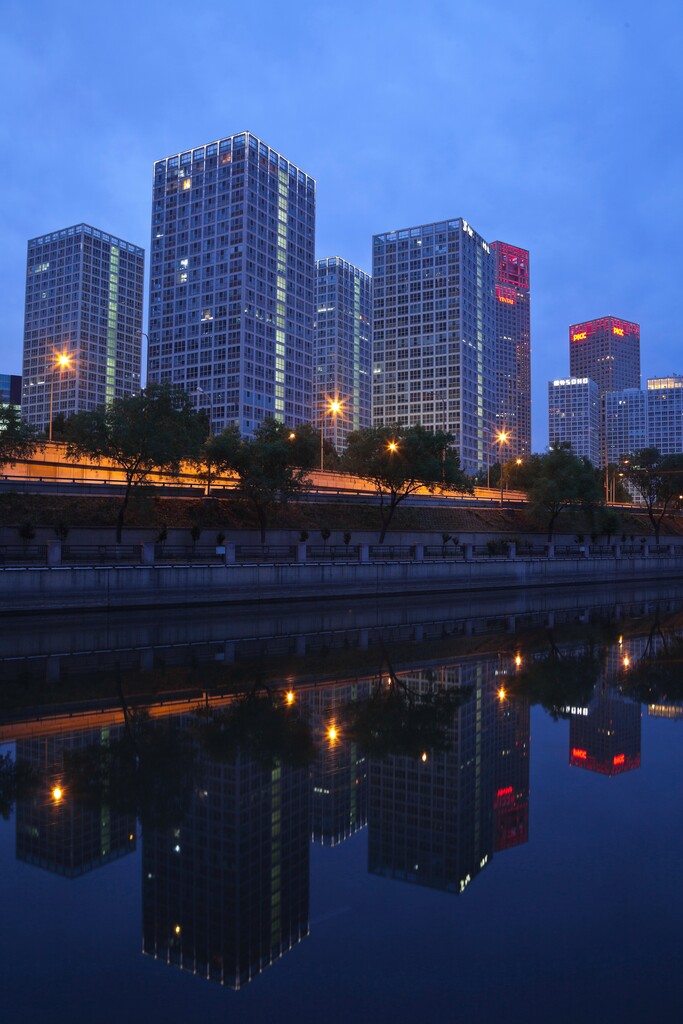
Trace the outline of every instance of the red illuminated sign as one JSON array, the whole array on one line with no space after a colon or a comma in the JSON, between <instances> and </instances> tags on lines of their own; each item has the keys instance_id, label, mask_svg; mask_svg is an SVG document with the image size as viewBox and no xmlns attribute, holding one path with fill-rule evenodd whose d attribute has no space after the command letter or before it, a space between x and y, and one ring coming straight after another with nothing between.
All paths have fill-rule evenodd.
<instances>
[{"instance_id":1,"label":"red illuminated sign","mask_svg":"<svg viewBox=\"0 0 683 1024\"><path fill-rule=\"evenodd\" d=\"M514 289L498 284L496 286L496 296L498 301L507 304L512 305L516 305L516 294Z\"/></svg>"},{"instance_id":2,"label":"red illuminated sign","mask_svg":"<svg viewBox=\"0 0 683 1024\"><path fill-rule=\"evenodd\" d=\"M573 341L583 340L587 338L587 333L585 332L579 332L571 336Z\"/></svg>"},{"instance_id":3,"label":"red illuminated sign","mask_svg":"<svg viewBox=\"0 0 683 1024\"><path fill-rule=\"evenodd\" d=\"M613 762L614 765L620 765L625 763L625 754L614 755Z\"/></svg>"},{"instance_id":4,"label":"red illuminated sign","mask_svg":"<svg viewBox=\"0 0 683 1024\"><path fill-rule=\"evenodd\" d=\"M572 751L572 757L579 760L585 760L587 757L587 751L583 749L573 748Z\"/></svg>"}]
</instances>

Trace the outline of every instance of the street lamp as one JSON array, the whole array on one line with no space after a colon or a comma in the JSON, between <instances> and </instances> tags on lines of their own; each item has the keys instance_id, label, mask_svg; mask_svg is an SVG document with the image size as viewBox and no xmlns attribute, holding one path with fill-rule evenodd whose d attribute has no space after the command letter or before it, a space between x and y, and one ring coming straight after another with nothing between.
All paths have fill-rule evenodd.
<instances>
[{"instance_id":1,"label":"street lamp","mask_svg":"<svg viewBox=\"0 0 683 1024\"><path fill-rule=\"evenodd\" d=\"M497 436L497 440L499 445L500 479L500 505L503 506L504 496L504 487L503 464L502 454L503 444L509 443L509 433L505 431L500 431Z\"/></svg>"},{"instance_id":2,"label":"street lamp","mask_svg":"<svg viewBox=\"0 0 683 1024\"><path fill-rule=\"evenodd\" d=\"M65 353L58 353L51 373L50 386L49 413L49 422L48 439L51 443L53 434L53 395L55 374L59 371L61 380L61 375L64 370L70 368L71 364L71 357Z\"/></svg>"},{"instance_id":3,"label":"street lamp","mask_svg":"<svg viewBox=\"0 0 683 1024\"><path fill-rule=\"evenodd\" d=\"M329 400L328 407L323 412L321 423L320 438L320 470L324 470L324 441L325 415L331 414L333 418L340 414L342 409L342 403L337 399Z\"/></svg>"}]
</instances>

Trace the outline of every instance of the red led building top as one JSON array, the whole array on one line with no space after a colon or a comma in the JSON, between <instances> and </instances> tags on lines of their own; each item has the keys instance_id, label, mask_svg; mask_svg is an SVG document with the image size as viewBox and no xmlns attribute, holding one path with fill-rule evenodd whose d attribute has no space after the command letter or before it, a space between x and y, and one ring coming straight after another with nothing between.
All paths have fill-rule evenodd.
<instances>
[{"instance_id":1,"label":"red led building top","mask_svg":"<svg viewBox=\"0 0 683 1024\"><path fill-rule=\"evenodd\" d=\"M490 245L496 256L496 278L499 283L508 284L521 289L529 290L529 251L502 242L496 241Z\"/></svg>"},{"instance_id":2,"label":"red led building top","mask_svg":"<svg viewBox=\"0 0 683 1024\"><path fill-rule=\"evenodd\" d=\"M639 324L622 320L614 317L605 317L599 319L572 325L569 330L571 341L577 343L586 340L594 334L603 332L621 337L633 336L640 340L640 328Z\"/></svg>"}]
</instances>

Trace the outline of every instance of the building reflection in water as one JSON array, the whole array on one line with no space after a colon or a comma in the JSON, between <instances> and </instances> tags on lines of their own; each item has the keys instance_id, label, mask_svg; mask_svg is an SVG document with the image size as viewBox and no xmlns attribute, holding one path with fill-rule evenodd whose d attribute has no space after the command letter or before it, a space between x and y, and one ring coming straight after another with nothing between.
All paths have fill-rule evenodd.
<instances>
[{"instance_id":1,"label":"building reflection in water","mask_svg":"<svg viewBox=\"0 0 683 1024\"><path fill-rule=\"evenodd\" d=\"M309 934L309 842L310 830L308 769L291 768L278 761L271 769L240 752L231 764L202 759L198 771L198 782L189 813L179 828L145 830L143 840L143 952L223 985L240 988Z\"/></svg>"},{"instance_id":2,"label":"building reflection in water","mask_svg":"<svg viewBox=\"0 0 683 1024\"><path fill-rule=\"evenodd\" d=\"M69 878L75 878L102 866L133 851L136 846L135 816L113 812L103 799L96 808L76 798L65 780L64 756L94 746L105 747L120 735L120 727L84 730L44 737L18 740L16 744L17 763L30 767L40 782L29 796L16 799L16 855L17 859Z\"/></svg>"},{"instance_id":3,"label":"building reflection in water","mask_svg":"<svg viewBox=\"0 0 683 1024\"><path fill-rule=\"evenodd\" d=\"M507 679L521 666L521 655L516 655L514 659L501 660L498 678L498 701L496 709L496 762L494 792L494 851L499 852L527 842L529 837L530 724L530 706L528 698L521 696L511 697L506 688Z\"/></svg>"},{"instance_id":4,"label":"building reflection in water","mask_svg":"<svg viewBox=\"0 0 683 1024\"><path fill-rule=\"evenodd\" d=\"M639 704L634 703L603 683L599 683L587 708L578 708L570 718L570 765L610 776L620 774L641 767L641 709Z\"/></svg>"},{"instance_id":5,"label":"building reflection in water","mask_svg":"<svg viewBox=\"0 0 683 1024\"><path fill-rule=\"evenodd\" d=\"M369 804L368 865L370 873L454 892L461 892L487 863L493 853L493 787L494 783L496 691L492 672L481 662L440 668L437 672L421 671L401 675L401 681L419 693L426 693L438 686L449 688L467 686L472 688L471 698L453 713L452 723L447 731L448 750L428 752L416 757L400 755L369 759Z\"/></svg>"},{"instance_id":6,"label":"building reflection in water","mask_svg":"<svg viewBox=\"0 0 683 1024\"><path fill-rule=\"evenodd\" d=\"M348 704L369 697L371 683L354 681L321 687L301 698L302 707L316 740L317 752L311 768L311 837L314 842L328 846L337 845L367 825L367 759L356 743L346 738L339 727L340 717ZM329 732L337 728L339 735L330 741Z\"/></svg>"}]
</instances>

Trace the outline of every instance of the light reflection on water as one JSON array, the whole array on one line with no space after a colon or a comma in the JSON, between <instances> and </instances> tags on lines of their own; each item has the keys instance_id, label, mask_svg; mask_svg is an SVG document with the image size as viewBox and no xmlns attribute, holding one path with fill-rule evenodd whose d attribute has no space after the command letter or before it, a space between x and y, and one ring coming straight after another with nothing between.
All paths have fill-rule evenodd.
<instances>
[{"instance_id":1,"label":"light reflection on water","mask_svg":"<svg viewBox=\"0 0 683 1024\"><path fill-rule=\"evenodd\" d=\"M282 647L236 638L228 661L217 659L214 639L160 660L160 649L111 654L63 653L57 674L48 659L4 664L11 709L3 718L3 807L11 816L0 824L8 966L8 1020L43 1011L49 1020L186 1020L188 1014L245 1021L279 1019L451 1019L454 1001L463 1020L511 1020L642 1020L653 1006L673 1009L676 992L660 965L680 954L679 899L673 882L683 845L679 828L683 691L677 636L683 629L677 592L577 607L565 600L516 613L458 617L422 607L418 620L351 628L347 644L337 629L282 638ZM43 702L42 719L30 723L15 697L21 687ZM99 658L97 727L85 699ZM139 704L144 689L154 694L152 717ZM58 721L67 704L75 716Z\"/></svg>"}]
</instances>

